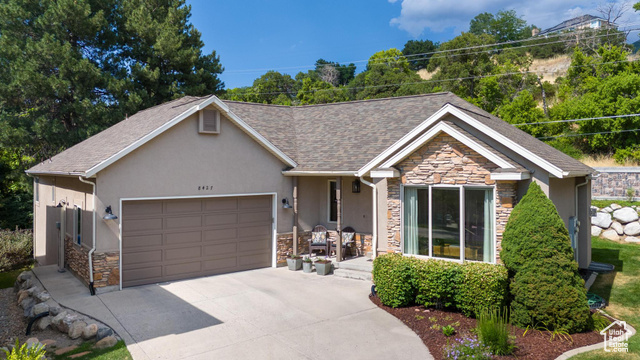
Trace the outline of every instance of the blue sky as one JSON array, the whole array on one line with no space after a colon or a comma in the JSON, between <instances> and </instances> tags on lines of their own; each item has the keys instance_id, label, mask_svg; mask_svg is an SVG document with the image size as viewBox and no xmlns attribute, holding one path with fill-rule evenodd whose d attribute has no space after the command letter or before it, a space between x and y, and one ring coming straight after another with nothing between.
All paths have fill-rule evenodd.
<instances>
[{"instance_id":1,"label":"blue sky","mask_svg":"<svg viewBox=\"0 0 640 360\"><path fill-rule=\"evenodd\" d=\"M549 27L566 19L586 13L598 15L596 9L603 1L577 0L539 0L535 1L505 0L333 0L310 1L306 0L271 0L267 1L231 0L187 0L192 7L191 23L201 32L207 53L215 49L220 56L225 70L221 77L227 88L252 85L253 80L271 68L293 76L298 72L310 69L318 58L342 63L355 62L360 72L364 69L367 59L375 52L395 47L401 49L409 39L428 39L434 41L446 41L467 30L469 21L477 14L485 11L493 13L502 9L515 9L525 20L542 28ZM627 11L622 21L622 25L640 22L640 14ZM630 37L631 41L637 40L637 32Z\"/></svg>"}]
</instances>

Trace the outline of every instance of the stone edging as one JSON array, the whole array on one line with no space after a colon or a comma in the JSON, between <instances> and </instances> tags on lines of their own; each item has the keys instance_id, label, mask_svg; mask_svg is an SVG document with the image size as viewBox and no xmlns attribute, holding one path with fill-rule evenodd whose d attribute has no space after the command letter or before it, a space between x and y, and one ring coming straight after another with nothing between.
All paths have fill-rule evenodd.
<instances>
[{"instance_id":1,"label":"stone edging","mask_svg":"<svg viewBox=\"0 0 640 360\"><path fill-rule=\"evenodd\" d=\"M599 343L586 346L570 350L565 352L556 358L555 360L565 360L579 354L591 351L603 349L604 347L604 341ZM636 334L636 330L631 325L627 323L627 328L631 334L628 336L630 337ZM601 312L614 321L620 321L614 318L603 312Z\"/></svg>"}]
</instances>

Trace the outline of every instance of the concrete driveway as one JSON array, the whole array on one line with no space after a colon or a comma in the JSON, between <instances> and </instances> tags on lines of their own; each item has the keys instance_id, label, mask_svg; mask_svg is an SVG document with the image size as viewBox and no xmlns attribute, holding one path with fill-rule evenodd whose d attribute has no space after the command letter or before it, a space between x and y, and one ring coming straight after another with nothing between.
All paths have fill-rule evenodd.
<instances>
[{"instance_id":1,"label":"concrete driveway","mask_svg":"<svg viewBox=\"0 0 640 360\"><path fill-rule=\"evenodd\" d=\"M289 271L284 268L269 268L162 284L136 287L97 296L120 324L134 359L372 359L433 359L419 337L398 320L369 302L370 283L361 281Z\"/></svg>"}]
</instances>

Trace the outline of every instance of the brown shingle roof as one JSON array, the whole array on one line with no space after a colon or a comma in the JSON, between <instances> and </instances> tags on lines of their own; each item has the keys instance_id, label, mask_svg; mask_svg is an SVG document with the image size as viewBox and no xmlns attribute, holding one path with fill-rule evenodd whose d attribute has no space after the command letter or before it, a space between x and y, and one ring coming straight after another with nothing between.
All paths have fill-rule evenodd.
<instances>
[{"instance_id":1,"label":"brown shingle roof","mask_svg":"<svg viewBox=\"0 0 640 360\"><path fill-rule=\"evenodd\" d=\"M305 171L340 171L355 172L447 104L451 104L482 123L506 136L564 171L580 171L591 172L592 169L490 114L474 106L451 93L430 94L402 97L294 107L223 101L231 111L287 155L299 164L294 170ZM188 96L140 112L102 132L31 168L28 173L55 173L80 175L170 121L181 113L202 102L209 97L192 97Z\"/></svg>"}]
</instances>

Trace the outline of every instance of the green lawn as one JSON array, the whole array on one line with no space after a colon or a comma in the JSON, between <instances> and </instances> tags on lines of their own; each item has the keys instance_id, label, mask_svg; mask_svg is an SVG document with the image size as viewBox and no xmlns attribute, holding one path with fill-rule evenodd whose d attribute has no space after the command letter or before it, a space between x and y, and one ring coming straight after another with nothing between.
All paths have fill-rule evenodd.
<instances>
[{"instance_id":1,"label":"green lawn","mask_svg":"<svg viewBox=\"0 0 640 360\"><path fill-rule=\"evenodd\" d=\"M616 200L592 200L591 205L599 208L603 208L615 203L621 206L625 207L629 207L633 205L640 206L640 202L636 201Z\"/></svg>"},{"instance_id":2,"label":"green lawn","mask_svg":"<svg viewBox=\"0 0 640 360\"><path fill-rule=\"evenodd\" d=\"M1 273L0 274L0 289L3 289L13 287L14 284L18 275L23 271L31 269L31 266L24 268L7 272Z\"/></svg>"},{"instance_id":3,"label":"green lawn","mask_svg":"<svg viewBox=\"0 0 640 360\"><path fill-rule=\"evenodd\" d=\"M592 261L604 262L615 265L616 270L611 273L598 276L590 291L599 295L606 299L609 305L604 309L609 314L632 325L636 330L640 330L640 244L624 244L594 237L592 237ZM622 359L640 359L640 332L631 338L629 342L629 354L618 354L606 353L602 350L594 351L572 357L573 360Z\"/></svg>"},{"instance_id":4,"label":"green lawn","mask_svg":"<svg viewBox=\"0 0 640 360\"><path fill-rule=\"evenodd\" d=\"M74 359L110 360L131 360L132 358L126 347L124 341L120 341L113 347L108 349L96 350L92 350L94 342L86 342L82 344L76 349L68 353L61 355L52 355L52 359L57 360L62 360L71 359L70 356L76 354L81 353L86 351L90 351L90 353L80 357Z\"/></svg>"}]
</instances>

